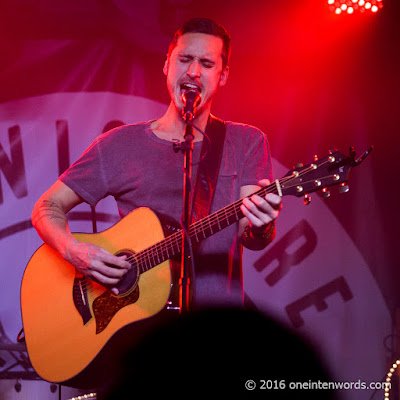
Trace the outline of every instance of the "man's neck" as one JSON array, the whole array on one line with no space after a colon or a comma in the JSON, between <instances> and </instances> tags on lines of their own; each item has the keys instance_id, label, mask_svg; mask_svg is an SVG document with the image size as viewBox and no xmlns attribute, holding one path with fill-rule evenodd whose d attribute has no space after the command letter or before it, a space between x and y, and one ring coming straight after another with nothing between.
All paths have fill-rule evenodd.
<instances>
[{"instance_id":1,"label":"man's neck","mask_svg":"<svg viewBox=\"0 0 400 400\"><path fill-rule=\"evenodd\" d=\"M165 114L151 124L151 128L155 135L162 139L172 141L176 140L183 141L185 132L186 124L181 114L171 102ZM194 125L203 131L205 131L209 115L209 109L198 114L193 121ZM200 141L203 139L203 135L195 129L193 129L194 141Z\"/></svg>"}]
</instances>

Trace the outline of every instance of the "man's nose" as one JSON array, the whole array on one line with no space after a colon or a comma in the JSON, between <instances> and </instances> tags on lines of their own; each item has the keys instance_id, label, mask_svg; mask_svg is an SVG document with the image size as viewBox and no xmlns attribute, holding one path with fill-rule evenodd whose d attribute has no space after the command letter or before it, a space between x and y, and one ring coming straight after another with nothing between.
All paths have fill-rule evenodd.
<instances>
[{"instance_id":1,"label":"man's nose","mask_svg":"<svg viewBox=\"0 0 400 400\"><path fill-rule=\"evenodd\" d=\"M200 63L196 60L195 60L190 64L187 74L193 79L200 77L201 73L201 67Z\"/></svg>"}]
</instances>

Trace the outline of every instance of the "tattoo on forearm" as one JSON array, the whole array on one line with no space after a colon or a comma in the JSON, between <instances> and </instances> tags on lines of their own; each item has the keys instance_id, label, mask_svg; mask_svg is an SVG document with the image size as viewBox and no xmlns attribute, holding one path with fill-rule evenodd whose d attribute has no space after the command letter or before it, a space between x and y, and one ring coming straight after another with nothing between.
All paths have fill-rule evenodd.
<instances>
[{"instance_id":1,"label":"tattoo on forearm","mask_svg":"<svg viewBox=\"0 0 400 400\"><path fill-rule=\"evenodd\" d=\"M68 221L64 213L55 202L47 200L43 200L41 204L38 206L37 211L32 217L32 221L33 225L36 225L41 219L46 218L50 219L51 220L59 219L64 221Z\"/></svg>"}]
</instances>

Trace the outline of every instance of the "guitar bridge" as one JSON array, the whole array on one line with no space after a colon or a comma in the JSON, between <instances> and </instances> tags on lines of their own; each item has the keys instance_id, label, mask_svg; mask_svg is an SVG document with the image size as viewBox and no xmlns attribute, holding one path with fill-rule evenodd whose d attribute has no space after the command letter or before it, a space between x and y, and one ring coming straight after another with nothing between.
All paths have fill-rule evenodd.
<instances>
[{"instance_id":1,"label":"guitar bridge","mask_svg":"<svg viewBox=\"0 0 400 400\"><path fill-rule=\"evenodd\" d=\"M87 283L85 277L77 277L74 279L73 290L73 298L74 304L77 310L81 316L83 321L84 326L88 322L89 322L92 316L87 295Z\"/></svg>"}]
</instances>

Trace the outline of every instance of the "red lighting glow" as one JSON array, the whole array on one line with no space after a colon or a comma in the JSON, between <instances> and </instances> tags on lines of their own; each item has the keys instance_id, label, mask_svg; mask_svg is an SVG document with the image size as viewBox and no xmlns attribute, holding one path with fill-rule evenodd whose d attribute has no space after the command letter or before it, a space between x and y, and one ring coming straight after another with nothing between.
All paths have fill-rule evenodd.
<instances>
[{"instance_id":1,"label":"red lighting glow","mask_svg":"<svg viewBox=\"0 0 400 400\"><path fill-rule=\"evenodd\" d=\"M370 12L375 13L379 11L379 10L383 8L383 0L327 0L327 2L331 11L338 15L343 14L352 14L356 12Z\"/></svg>"}]
</instances>

